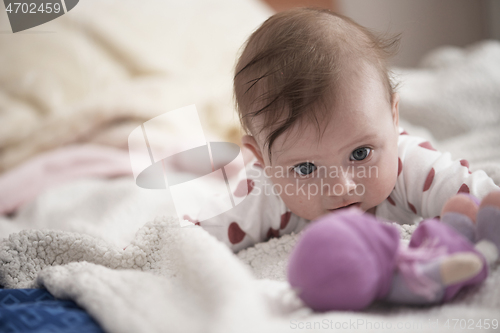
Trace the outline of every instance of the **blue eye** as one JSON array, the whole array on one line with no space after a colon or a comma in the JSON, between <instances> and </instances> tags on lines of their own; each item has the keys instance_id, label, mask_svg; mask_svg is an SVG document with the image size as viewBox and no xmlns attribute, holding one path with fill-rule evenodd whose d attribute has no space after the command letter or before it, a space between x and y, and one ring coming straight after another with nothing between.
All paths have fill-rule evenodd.
<instances>
[{"instance_id":1,"label":"blue eye","mask_svg":"<svg viewBox=\"0 0 500 333\"><path fill-rule=\"evenodd\" d=\"M317 168L315 165L309 162L305 162L305 163L298 164L293 167L293 170L301 176L305 176L308 175L316 170Z\"/></svg>"},{"instance_id":2,"label":"blue eye","mask_svg":"<svg viewBox=\"0 0 500 333\"><path fill-rule=\"evenodd\" d=\"M371 148L363 147L361 148L356 149L351 153L350 160L353 161L359 161L363 160L367 158L371 151Z\"/></svg>"}]
</instances>

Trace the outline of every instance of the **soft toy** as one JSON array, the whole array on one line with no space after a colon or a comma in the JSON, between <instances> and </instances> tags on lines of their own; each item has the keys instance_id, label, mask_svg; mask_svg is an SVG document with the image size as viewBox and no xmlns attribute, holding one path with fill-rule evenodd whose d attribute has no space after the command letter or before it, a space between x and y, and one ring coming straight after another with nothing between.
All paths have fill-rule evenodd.
<instances>
[{"instance_id":1,"label":"soft toy","mask_svg":"<svg viewBox=\"0 0 500 333\"><path fill-rule=\"evenodd\" d=\"M317 311L340 310L361 310L377 300L403 304L428 304L445 302L453 298L463 287L478 284L486 279L490 264L497 260L500 249L500 192L494 192L487 195L481 202L469 195L460 194L453 197L443 207L441 218L428 219L420 222L407 246L401 241L396 227L378 220L372 215L364 213L355 207L325 215L312 222L304 231L289 259L288 280L305 304Z\"/></svg>"}]
</instances>

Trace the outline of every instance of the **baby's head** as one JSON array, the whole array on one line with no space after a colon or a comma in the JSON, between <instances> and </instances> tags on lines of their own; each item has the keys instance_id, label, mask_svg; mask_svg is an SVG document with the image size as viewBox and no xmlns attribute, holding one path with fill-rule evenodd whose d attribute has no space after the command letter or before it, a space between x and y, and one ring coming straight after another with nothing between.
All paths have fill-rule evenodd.
<instances>
[{"instance_id":1,"label":"baby's head","mask_svg":"<svg viewBox=\"0 0 500 333\"><path fill-rule=\"evenodd\" d=\"M275 189L293 213L311 220L334 209L353 204L366 211L371 209L387 198L394 187L398 173L398 96L393 90L386 66L386 60L397 40L382 40L348 18L324 10L308 9L296 9L274 15L250 36L237 64L234 85L236 103L242 125L247 134L242 139L243 145L252 151L271 178Z\"/></svg>"}]
</instances>

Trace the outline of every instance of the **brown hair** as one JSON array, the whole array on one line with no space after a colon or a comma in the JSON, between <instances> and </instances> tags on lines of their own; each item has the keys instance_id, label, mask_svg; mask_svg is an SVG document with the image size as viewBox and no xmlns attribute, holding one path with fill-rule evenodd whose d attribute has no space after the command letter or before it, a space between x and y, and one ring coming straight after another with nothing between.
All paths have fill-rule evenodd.
<instances>
[{"instance_id":1,"label":"brown hair","mask_svg":"<svg viewBox=\"0 0 500 333\"><path fill-rule=\"evenodd\" d=\"M302 124L305 119L316 123L319 131L319 124L331 116L325 106L326 94L341 77L342 69L347 60L361 60L375 66L378 71L387 90L390 102L395 88L390 80L385 61L394 53L399 41L399 36L386 39L378 36L346 17L324 9L298 8L276 14L269 18L250 36L236 65L234 81L235 100L241 124L244 130L255 135L256 127L252 121L259 115L264 115L263 123L259 131L271 130L265 140L264 146L268 145L269 160L271 161L271 148L274 141L296 123Z\"/></svg>"}]
</instances>

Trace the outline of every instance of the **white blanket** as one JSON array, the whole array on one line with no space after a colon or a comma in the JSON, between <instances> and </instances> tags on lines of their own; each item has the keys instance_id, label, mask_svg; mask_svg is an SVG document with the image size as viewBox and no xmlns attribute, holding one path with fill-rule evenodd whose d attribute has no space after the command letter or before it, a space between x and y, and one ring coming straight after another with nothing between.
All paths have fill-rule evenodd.
<instances>
[{"instance_id":1,"label":"white blanket","mask_svg":"<svg viewBox=\"0 0 500 333\"><path fill-rule=\"evenodd\" d=\"M447 320L451 328L456 324L452 319L465 319L468 323L486 319L497 319L500 306L500 269L495 268L493 273L483 285L462 293L458 299L446 305L423 308L400 307L375 304L366 311L358 313L344 312L313 313L301 303L286 281L285 274L287 258L299 235L287 235L242 251L236 256L225 246L199 227L195 226L181 228L177 218L158 218L140 228L131 244L121 249L100 239L78 233L49 230L26 230L11 235L0 243L0 283L12 288L45 287L56 297L73 300L86 310L108 332L285 332L310 325L318 330L342 325L352 332L375 325L382 327L405 325L417 333L428 327L433 332L443 331ZM408 238L413 227L400 227L403 237Z\"/></svg>"},{"instance_id":2,"label":"white blanket","mask_svg":"<svg viewBox=\"0 0 500 333\"><path fill-rule=\"evenodd\" d=\"M270 315L266 310L265 299L258 295L250 270L239 262L230 250L198 227L181 228L176 218L164 218L147 224L138 232L134 241L124 250L109 245L101 240L83 234L57 231L26 231L11 235L9 240L3 242L0 256L3 263L0 275L3 284L9 287L32 287L42 285L57 297L73 299L87 310L109 332L195 332L222 331L233 332L238 325L248 326L255 320L263 324ZM46 267L38 276L37 271ZM70 265L60 266L73 261Z\"/></svg>"}]
</instances>

